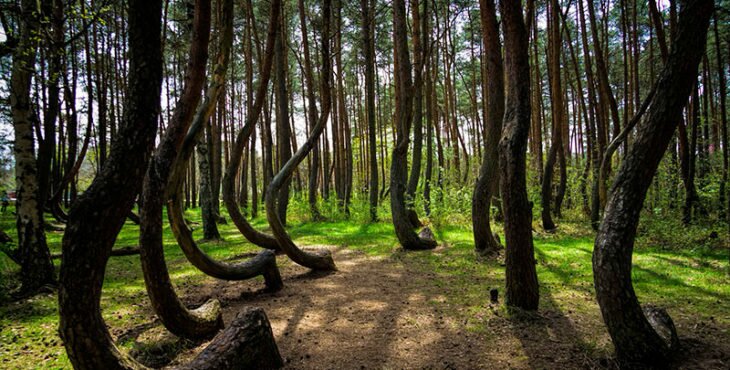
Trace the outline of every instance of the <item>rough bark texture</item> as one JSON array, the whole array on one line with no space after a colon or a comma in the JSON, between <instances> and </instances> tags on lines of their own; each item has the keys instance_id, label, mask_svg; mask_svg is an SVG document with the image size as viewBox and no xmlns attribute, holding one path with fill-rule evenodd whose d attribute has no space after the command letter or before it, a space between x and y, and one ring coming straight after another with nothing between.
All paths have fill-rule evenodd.
<instances>
[{"instance_id":1,"label":"rough bark texture","mask_svg":"<svg viewBox=\"0 0 730 370\"><path fill-rule=\"evenodd\" d=\"M35 155L33 128L34 113L31 106L30 91L31 79L35 65L40 27L37 3L31 0L24 0L21 4L22 18L19 43L15 49L12 64L10 103L15 136L14 147L16 194L16 225L18 237L18 246L11 257L21 265L21 294L33 292L44 285L54 283L54 271L45 237L39 184L38 167Z\"/></svg>"},{"instance_id":2,"label":"rough bark texture","mask_svg":"<svg viewBox=\"0 0 730 370\"><path fill-rule=\"evenodd\" d=\"M391 179L390 192L392 217L395 231L400 243L405 249L422 250L435 248L437 244L435 240L421 239L413 229L413 225L408 216L405 195L408 177L408 163L407 158L413 106L413 85L411 75L411 65L408 49L406 15L404 0L393 0L394 43L396 66L396 116L395 120L396 132L396 141L393 151L391 165Z\"/></svg>"},{"instance_id":3,"label":"rough bark texture","mask_svg":"<svg viewBox=\"0 0 730 370\"><path fill-rule=\"evenodd\" d=\"M209 141L205 137L212 135L210 128L211 124L209 120L206 120L204 132L201 132L196 149L198 162L199 172L200 198L201 214L203 226L203 237L207 240L218 240L222 238L217 227L217 213L216 215L213 196L212 169L210 158L210 149ZM211 104L215 106L215 100Z\"/></svg>"},{"instance_id":4,"label":"rough bark texture","mask_svg":"<svg viewBox=\"0 0 730 370\"><path fill-rule=\"evenodd\" d=\"M638 221L645 197L660 161L682 116L682 110L687 102L704 48L709 21L713 8L713 0L692 0L684 2L670 55L657 84L657 89L645 119L638 125L634 142L623 163L613 184L599 232L596 238L593 258L594 280L598 302L619 360L627 365L666 366L668 348L647 320L640 306L631 282L631 260Z\"/></svg>"},{"instance_id":5,"label":"rough bark texture","mask_svg":"<svg viewBox=\"0 0 730 370\"><path fill-rule=\"evenodd\" d=\"M210 0L197 0L193 23L192 38L186 74L186 83L182 95L176 104L173 116L158 147L154 153L144 180L141 197L140 228L141 265L143 270L148 294L152 305L162 322L169 331L181 337L192 339L211 338L222 326L222 317L217 307L218 301L209 302L196 310L188 310L178 297L170 278L164 256L162 208L166 199L165 192L176 159L201 97L207 59L210 29ZM232 9L232 0L227 0L226 5Z\"/></svg>"},{"instance_id":6,"label":"rough bark texture","mask_svg":"<svg viewBox=\"0 0 730 370\"><path fill-rule=\"evenodd\" d=\"M506 305L527 310L536 310L539 302L539 290L534 255L534 249L532 237L532 208L527 196L526 183L526 153L531 114L530 95L530 75L527 32L523 21L521 1L500 1L505 49L506 101L502 135L499 145L502 199L503 203L506 252Z\"/></svg>"},{"instance_id":7,"label":"rough bark texture","mask_svg":"<svg viewBox=\"0 0 730 370\"><path fill-rule=\"evenodd\" d=\"M277 266L275 253L269 250L263 251L252 259L239 263L226 263L214 260L197 246L193 238L192 232L184 221L182 203L179 195L169 201L167 210L171 228L176 239L187 259L197 268L206 274L219 279L230 280L246 280L260 275L264 277L267 291L278 291L284 286Z\"/></svg>"},{"instance_id":8,"label":"rough bark texture","mask_svg":"<svg viewBox=\"0 0 730 370\"><path fill-rule=\"evenodd\" d=\"M269 321L262 308L247 308L243 311L238 313L227 329L216 336L210 345L205 348L190 364L180 367L180 369L210 370L227 369L277 369L283 366L283 362L278 350Z\"/></svg>"},{"instance_id":9,"label":"rough bark texture","mask_svg":"<svg viewBox=\"0 0 730 370\"><path fill-rule=\"evenodd\" d=\"M484 255L496 255L502 248L492 234L490 223L490 217L491 199L494 194L494 182L499 180L498 146L502 128L502 121L504 114L504 81L501 43L499 39L499 28L496 16L496 8L493 0L480 0L480 10L485 52L485 89L488 93L484 116L485 132L485 142L482 162L479 175L475 187L472 204L472 219L474 235L475 248L478 253Z\"/></svg>"},{"instance_id":10,"label":"rough bark texture","mask_svg":"<svg viewBox=\"0 0 730 370\"><path fill-rule=\"evenodd\" d=\"M282 222L275 203L276 197L281 188L291 177L297 166L303 161L314 146L325 127L331 108L331 93L330 89L331 69L329 41L331 14L331 0L325 0L323 6L323 19L322 42L321 48L322 56L321 85L321 113L316 124L312 129L310 135L289 161L284 164L281 169L272 180L267 189L265 200L267 219L274 235L281 249L296 263L315 270L332 271L336 269L331 253L327 250L312 252L305 251L296 246L286 231Z\"/></svg>"},{"instance_id":11,"label":"rough bark texture","mask_svg":"<svg viewBox=\"0 0 730 370\"><path fill-rule=\"evenodd\" d=\"M141 367L129 359L124 357L114 345L99 308L105 268L115 240L140 189L154 141L158 120L162 74L161 35L161 1L141 0L129 0L129 71L123 120L106 164L89 187L72 206L62 244L63 254L60 275L59 304L60 314L60 333L72 365L77 369L128 369Z\"/></svg>"},{"instance_id":12,"label":"rough bark texture","mask_svg":"<svg viewBox=\"0 0 730 370\"><path fill-rule=\"evenodd\" d=\"M100 311L100 300L105 268L115 240L140 189L147 162L153 148L158 119L162 76L161 33L161 1L142 0L129 0L129 50L130 68L123 120L109 157L102 171L72 207L62 245L63 251L59 294L60 322L60 333L72 364L77 369L139 369L145 367L124 355L115 347ZM260 310L250 310L241 315L230 328L215 339L189 368L222 368L216 364L229 364L233 367L279 367L281 363L267 320Z\"/></svg>"},{"instance_id":13,"label":"rough bark texture","mask_svg":"<svg viewBox=\"0 0 730 370\"><path fill-rule=\"evenodd\" d=\"M281 0L272 0L270 17L267 34L266 47L252 111L248 113L244 125L238 133L231 151L227 169L222 181L224 202L231 218L238 229L250 242L266 249L280 250L277 240L271 236L255 230L239 210L235 195L235 180L238 174L245 144L249 139L260 116L265 102L273 63L274 45L277 36ZM263 168L266 177L267 168Z\"/></svg>"}]
</instances>

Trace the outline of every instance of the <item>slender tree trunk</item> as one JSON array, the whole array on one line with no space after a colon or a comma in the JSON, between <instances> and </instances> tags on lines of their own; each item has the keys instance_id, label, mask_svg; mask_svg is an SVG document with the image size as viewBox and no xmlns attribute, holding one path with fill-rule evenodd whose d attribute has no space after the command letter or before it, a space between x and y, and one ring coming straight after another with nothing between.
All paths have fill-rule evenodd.
<instances>
[{"instance_id":1,"label":"slender tree trunk","mask_svg":"<svg viewBox=\"0 0 730 370\"><path fill-rule=\"evenodd\" d=\"M35 155L34 145L33 122L35 116L31 103L30 94L31 80L36 60L40 27L38 3L31 0L23 0L21 4L22 18L18 43L13 54L10 87L10 104L15 137L14 146L16 197L16 226L18 238L18 246L7 254L21 266L21 295L32 293L44 285L55 283L54 271L45 237L41 194L39 186L38 165Z\"/></svg>"},{"instance_id":2,"label":"slender tree trunk","mask_svg":"<svg viewBox=\"0 0 730 370\"><path fill-rule=\"evenodd\" d=\"M266 205L267 219L274 235L282 250L296 263L315 270L326 271L332 271L336 269L331 253L327 250L312 252L304 251L296 246L285 229L274 203L275 197L285 182L289 180L297 166L302 162L314 146L322 132L328 119L331 107L331 94L330 90L331 70L331 58L329 40L331 17L331 0L325 0L323 6L323 23L322 38L321 103L322 110L316 124L312 129L312 133L295 154L283 165L281 170L275 176L267 189L265 201Z\"/></svg>"},{"instance_id":3,"label":"slender tree trunk","mask_svg":"<svg viewBox=\"0 0 730 370\"><path fill-rule=\"evenodd\" d=\"M413 231L413 226L408 217L405 195L408 172L407 163L407 156L413 105L413 85L411 75L412 69L408 49L406 15L404 0L393 0L393 17L394 29L393 33L396 64L396 141L393 151L391 165L391 181L390 190L392 218L396 234L401 245L406 249L418 250L435 248L437 244L435 240L421 237Z\"/></svg>"},{"instance_id":4,"label":"slender tree trunk","mask_svg":"<svg viewBox=\"0 0 730 370\"><path fill-rule=\"evenodd\" d=\"M719 205L720 212L718 213L721 219L726 217L730 228L730 196L727 192L729 165L729 159L730 151L728 147L728 123L726 103L727 86L725 68L727 67L723 61L720 42L720 35L718 29L718 15L716 10L714 14L714 24L713 28L715 41L715 49L719 86L721 131L722 141L722 161L722 179L720 184ZM727 199L728 204L724 204Z\"/></svg>"},{"instance_id":5,"label":"slender tree trunk","mask_svg":"<svg viewBox=\"0 0 730 370\"><path fill-rule=\"evenodd\" d=\"M414 228L422 225L415 209L415 196L421 174L423 139L423 68L425 61L424 52L423 50L424 46L421 36L423 26L421 19L419 0L412 0L411 4L412 18L412 34L414 58L413 113L413 134L412 161L411 170L406 189L406 197L408 218ZM427 11L427 6L428 0L423 2ZM424 16L428 16L428 12L424 12Z\"/></svg>"},{"instance_id":6,"label":"slender tree trunk","mask_svg":"<svg viewBox=\"0 0 730 370\"><path fill-rule=\"evenodd\" d=\"M529 310L536 310L539 302L539 290L534 257L534 249L531 230L532 208L527 196L526 185L526 151L530 122L531 109L530 104L530 73L528 49L528 37L523 20L521 0L508 2L504 1L500 2L505 48L504 66L506 71L505 82L507 88L502 136L499 145L502 199L504 205L506 252L506 302L508 306Z\"/></svg>"},{"instance_id":7,"label":"slender tree trunk","mask_svg":"<svg viewBox=\"0 0 730 370\"><path fill-rule=\"evenodd\" d=\"M366 98L365 103L366 107L367 127L369 143L368 149L369 171L369 203L370 221L374 222L378 220L377 208L378 206L378 170L376 140L375 92L375 62L374 29L374 0L361 0L362 16L362 34L365 63L365 90Z\"/></svg>"},{"instance_id":8,"label":"slender tree trunk","mask_svg":"<svg viewBox=\"0 0 730 370\"><path fill-rule=\"evenodd\" d=\"M559 18L560 10L559 5L557 0L551 0L549 7L549 22L548 26L549 40L548 54L550 82L551 112L552 120L551 145L548 155L542 180L541 198L542 200L542 211L541 216L544 229L550 231L556 228L551 211L553 176L555 163L563 148L563 95L561 77L560 57L562 53L562 42ZM564 157L562 157L561 164L563 169L565 162Z\"/></svg>"},{"instance_id":9,"label":"slender tree trunk","mask_svg":"<svg viewBox=\"0 0 730 370\"><path fill-rule=\"evenodd\" d=\"M474 234L475 248L477 252L483 255L496 255L501 248L491 231L490 218L491 199L496 189L493 185L495 181L499 181L499 158L498 147L502 129L502 121L504 117L504 76L501 45L499 38L499 27L496 15L496 8L493 0L480 0L480 7L482 30L485 52L485 64L483 82L483 90L487 92L487 100L484 111L485 137L484 155L475 188L472 201L472 219Z\"/></svg>"},{"instance_id":10,"label":"slender tree trunk","mask_svg":"<svg viewBox=\"0 0 730 370\"><path fill-rule=\"evenodd\" d=\"M304 76L307 92L308 110L307 108L308 121L313 128L318 116L314 86L314 79L308 41L307 24L304 4L304 0L298 0L298 4L302 37L302 41L304 57ZM312 149L311 163L309 168L308 189L308 199L311 215L314 220L320 220L322 217L317 206L317 195L320 166L320 146L318 141Z\"/></svg>"},{"instance_id":11,"label":"slender tree trunk","mask_svg":"<svg viewBox=\"0 0 730 370\"><path fill-rule=\"evenodd\" d=\"M276 250L281 249L276 239L270 235L265 234L254 229L239 210L235 197L235 180L239 172L245 142L248 141L254 130L256 123L260 121L261 115L268 98L268 86L271 75L276 37L278 33L279 25L280 0L273 0L271 4L271 13L265 43L265 53L260 53L262 57L259 79L252 108L246 118L244 125L238 132L231 152L231 156L222 182L223 190L223 199L232 221L247 240L261 247ZM266 159L268 155L264 144L263 148L264 164L264 174L266 174ZM264 185L268 184L265 177ZM267 140L262 140L265 145ZM252 14L249 14L253 22Z\"/></svg>"},{"instance_id":12,"label":"slender tree trunk","mask_svg":"<svg viewBox=\"0 0 730 370\"><path fill-rule=\"evenodd\" d=\"M213 188L212 173L209 149L210 150L212 145L208 145L211 141L205 137L210 137L213 133L210 128L211 123L209 118L205 124L205 128L198 139L198 143L196 148L197 152L198 166L200 176L200 202L203 225L203 238L207 240L219 240L221 237L217 227L217 216L215 212L215 208L213 196ZM215 100L212 104L215 106Z\"/></svg>"},{"instance_id":13,"label":"slender tree trunk","mask_svg":"<svg viewBox=\"0 0 730 370\"><path fill-rule=\"evenodd\" d=\"M280 13L279 27L278 31L280 35L276 38L275 49L275 63L277 112L276 117L277 131L277 145L278 153L277 158L280 165L279 169L292 157L291 139L291 129L289 123L289 110L288 101L289 95L287 91L288 57L287 47L286 49L287 41L283 23L284 15L283 9ZM291 182L291 177L282 184L282 187L276 195L276 200L277 212L283 225L286 226L286 219Z\"/></svg>"}]
</instances>

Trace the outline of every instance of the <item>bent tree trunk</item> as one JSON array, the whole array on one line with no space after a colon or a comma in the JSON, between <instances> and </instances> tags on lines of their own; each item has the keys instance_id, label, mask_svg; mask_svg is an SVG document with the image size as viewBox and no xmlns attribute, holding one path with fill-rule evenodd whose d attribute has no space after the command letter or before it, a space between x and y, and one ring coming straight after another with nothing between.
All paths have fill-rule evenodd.
<instances>
[{"instance_id":1,"label":"bent tree trunk","mask_svg":"<svg viewBox=\"0 0 730 370\"><path fill-rule=\"evenodd\" d=\"M167 207L169 220L173 234L189 262L204 273L215 278L226 280L246 280L260 275L264 277L266 290L271 292L280 290L283 285L276 261L276 254L270 250L263 251L253 258L244 262L233 264L226 263L214 260L198 247L193 238L192 232L184 221L181 194L179 190L176 196L169 201Z\"/></svg>"},{"instance_id":2,"label":"bent tree trunk","mask_svg":"<svg viewBox=\"0 0 730 370\"><path fill-rule=\"evenodd\" d=\"M129 50L130 68L123 121L106 164L87 190L71 208L63 244L59 297L60 319L60 333L72 365L77 369L140 369L145 367L121 353L114 344L100 312L100 300L105 268L114 242L139 191L148 159L153 147L158 119L162 76L161 29L162 1L140 0L129 0ZM217 336L193 363L182 368L209 369L225 367L275 368L281 366L281 358L274 344L267 318L258 310L249 310L238 317L229 329Z\"/></svg>"},{"instance_id":3,"label":"bent tree trunk","mask_svg":"<svg viewBox=\"0 0 730 370\"><path fill-rule=\"evenodd\" d=\"M504 82L501 45L499 38L499 31L494 0L480 0L480 9L486 59L485 64L485 87L488 91L484 117L486 136L483 159L473 195L472 214L475 248L478 254L495 256L501 248L491 231L490 220L491 199L494 194L494 182L499 175L498 156L498 145L501 134L504 111Z\"/></svg>"},{"instance_id":4,"label":"bent tree trunk","mask_svg":"<svg viewBox=\"0 0 730 370\"><path fill-rule=\"evenodd\" d=\"M409 135L412 117L413 105L413 85L411 75L411 65L408 49L405 5L403 0L394 0L393 4L394 40L395 58L397 62L396 79L396 141L393 151L391 165L391 211L395 231L400 243L406 249L417 250L434 249L437 244L435 240L422 238L414 232L413 225L409 219L405 196L408 177L407 158L409 142Z\"/></svg>"},{"instance_id":5,"label":"bent tree trunk","mask_svg":"<svg viewBox=\"0 0 730 370\"><path fill-rule=\"evenodd\" d=\"M539 289L535 264L531 222L532 218L531 206L528 200L526 186L526 149L531 116L530 93L530 73L528 51L528 39L522 15L521 1L500 1L505 44L506 98L502 137L499 144L499 149L506 249L506 302L508 306L529 310L537 310L539 301Z\"/></svg>"},{"instance_id":6,"label":"bent tree trunk","mask_svg":"<svg viewBox=\"0 0 730 370\"><path fill-rule=\"evenodd\" d=\"M54 271L45 237L42 210L42 200L39 186L38 165L35 155L32 117L33 117L30 95L31 78L35 64L40 28L38 3L32 0L23 0L22 5L22 16L20 40L15 50L12 63L10 100L15 139L14 145L15 177L17 191L16 212L16 225L18 236L18 245L16 250L12 252L11 258L19 263L21 268L21 294L31 293L46 284L54 283Z\"/></svg>"},{"instance_id":7,"label":"bent tree trunk","mask_svg":"<svg viewBox=\"0 0 730 370\"><path fill-rule=\"evenodd\" d=\"M138 367L133 361L121 354L114 344L100 311L100 299L106 264L115 241L140 189L150 154L153 148L159 110L162 75L161 34L161 1L143 0L129 0L129 67L127 99L124 108L124 116L109 158L102 170L89 187L72 206L62 244L62 260L60 272L59 306L60 314L60 333L72 365L77 369L118 369Z\"/></svg>"},{"instance_id":8,"label":"bent tree trunk","mask_svg":"<svg viewBox=\"0 0 730 370\"><path fill-rule=\"evenodd\" d=\"M671 53L657 83L657 89L644 119L638 126L634 142L616 177L606 206L604 218L595 242L593 258L594 281L598 303L620 361L630 366L636 363L646 366L666 367L668 348L652 327L642 311L632 285L631 276L631 259L638 222L645 197L663 155L682 116L682 109L686 104L697 74L697 69L703 53L709 21L713 8L713 0L690 0L683 2L678 24L678 30L671 49Z\"/></svg>"},{"instance_id":9,"label":"bent tree trunk","mask_svg":"<svg viewBox=\"0 0 730 370\"><path fill-rule=\"evenodd\" d=\"M266 249L281 250L278 242L274 237L255 230L239 210L235 195L235 181L240 167L245 144L249 139L260 116L265 103L273 62L273 51L279 25L279 16L281 9L281 0L271 0L271 11L266 40L266 47L255 97L253 108L247 117L244 125L238 133L235 140L225 174L222 181L223 200L231 218L238 229L251 243Z\"/></svg>"},{"instance_id":10,"label":"bent tree trunk","mask_svg":"<svg viewBox=\"0 0 730 370\"><path fill-rule=\"evenodd\" d=\"M322 55L321 90L321 104L322 110L319 118L310 135L305 142L274 177L268 187L265 199L267 218L273 233L281 248L293 261L301 265L315 270L328 271L337 270L330 252L326 250L315 252L304 251L296 246L286 231L279 214L275 203L276 197L281 188L291 177L295 169L305 158L315 145L324 129L329 116L331 105L330 86L329 82L331 71L329 45L329 35L331 15L331 0L325 0L323 6L323 23L321 51Z\"/></svg>"},{"instance_id":11,"label":"bent tree trunk","mask_svg":"<svg viewBox=\"0 0 730 370\"><path fill-rule=\"evenodd\" d=\"M186 84L180 99L177 103L171 121L159 146L153 156L143 183L141 199L140 251L141 263L151 304L167 329L178 336L191 339L210 338L223 326L218 301L210 301L196 310L188 310L179 299L171 282L164 256L162 229L163 222L162 211L165 191L174 162L199 102L205 74L205 67L208 57L208 49L210 29L210 0L197 0L194 16L190 57L186 72ZM226 0L226 6L232 8L231 0Z\"/></svg>"}]
</instances>

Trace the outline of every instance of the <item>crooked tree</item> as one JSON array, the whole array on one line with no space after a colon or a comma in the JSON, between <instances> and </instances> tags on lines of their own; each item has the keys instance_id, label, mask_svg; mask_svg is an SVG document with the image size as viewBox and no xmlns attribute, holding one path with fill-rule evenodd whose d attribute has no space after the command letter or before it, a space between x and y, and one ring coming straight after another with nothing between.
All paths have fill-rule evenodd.
<instances>
[{"instance_id":1,"label":"crooked tree","mask_svg":"<svg viewBox=\"0 0 730 370\"><path fill-rule=\"evenodd\" d=\"M628 365L666 366L669 353L667 345L655 331L643 313L632 284L631 271L632 267L631 258L641 210L649 187L676 128L682 119L682 112L696 79L699 63L703 54L710 19L714 5L712 0L683 0L676 32L669 56L657 83L657 88L643 121L638 124L634 141L614 180L601 225L596 238L593 257L594 283L600 308L620 361Z\"/></svg>"}]
</instances>

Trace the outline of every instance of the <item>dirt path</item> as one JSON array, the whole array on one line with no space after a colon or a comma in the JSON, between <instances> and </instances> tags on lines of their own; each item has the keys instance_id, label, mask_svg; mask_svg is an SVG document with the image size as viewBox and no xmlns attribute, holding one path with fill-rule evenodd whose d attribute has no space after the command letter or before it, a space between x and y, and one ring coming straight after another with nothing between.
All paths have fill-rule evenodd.
<instances>
[{"instance_id":1,"label":"dirt path","mask_svg":"<svg viewBox=\"0 0 730 370\"><path fill-rule=\"evenodd\" d=\"M251 305L265 308L287 369L597 369L617 369L611 358L610 340L605 332L598 311L584 314L556 309L548 294L539 313L523 314L507 318L498 304L490 307L490 318L467 317L452 300L461 294L446 284L437 284L430 273L407 259L370 257L353 250L337 248L334 254L339 271L328 274L318 274L289 262L284 255L278 258L285 287L277 293L261 293L262 280L231 282L210 279L208 284L178 287L187 302L198 305L213 296L221 301L226 323L243 307ZM683 346L672 369L725 369L730 360L730 344L717 340L728 335L715 325L690 328L678 322ZM204 347L191 348L192 344L173 338L156 320L139 328L146 333L137 338L162 350L161 357L176 358L170 365L185 363ZM467 330L465 320L482 320L483 330Z\"/></svg>"},{"instance_id":2,"label":"dirt path","mask_svg":"<svg viewBox=\"0 0 730 370\"><path fill-rule=\"evenodd\" d=\"M428 274L413 271L401 263L388 259L369 257L360 252L338 248L335 257L339 271L329 274L318 274L287 262L281 269L286 288L274 294L260 293L261 281L233 282L219 281L196 292L197 299L201 302L211 295L220 299L224 308L224 320L229 321L242 306L251 305L263 307L268 315L281 353L288 369L392 369L549 368L558 364L564 369L589 367L581 356L582 352L573 344L569 333L558 327L565 318L551 318L549 311L545 316L515 324L506 319L490 320L489 334L479 334L463 329L464 325L453 315L454 309L448 306L446 289L430 283ZM195 350L178 357L176 364L194 356ZM561 343L557 338L565 337L568 343ZM546 336L533 342L530 337Z\"/></svg>"}]
</instances>

